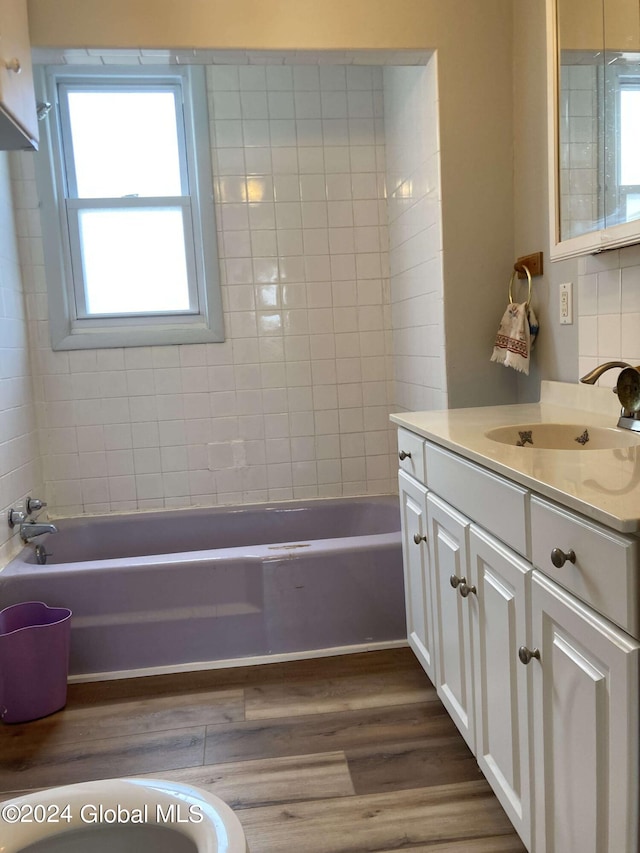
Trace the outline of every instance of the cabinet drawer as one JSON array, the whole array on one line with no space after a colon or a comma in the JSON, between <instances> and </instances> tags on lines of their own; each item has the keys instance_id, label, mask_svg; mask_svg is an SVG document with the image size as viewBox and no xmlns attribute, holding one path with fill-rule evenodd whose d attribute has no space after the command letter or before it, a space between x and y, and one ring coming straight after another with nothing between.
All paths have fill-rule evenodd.
<instances>
[{"instance_id":1,"label":"cabinet drawer","mask_svg":"<svg viewBox=\"0 0 640 853\"><path fill-rule=\"evenodd\" d=\"M425 439L420 436L405 429L398 428L398 445L399 465L400 469L411 475L422 483L426 483L426 477L424 451Z\"/></svg>"},{"instance_id":2,"label":"cabinet drawer","mask_svg":"<svg viewBox=\"0 0 640 853\"><path fill-rule=\"evenodd\" d=\"M562 586L635 637L639 636L640 629L638 599L635 593L638 557L638 542L635 538L614 532L563 508L539 498L531 498L532 560L535 566ZM552 563L551 553L556 548L567 554L572 550L575 554L575 564L568 560L559 568Z\"/></svg>"},{"instance_id":3,"label":"cabinet drawer","mask_svg":"<svg viewBox=\"0 0 640 853\"><path fill-rule=\"evenodd\" d=\"M529 495L528 491L436 445L426 442L425 463L428 473L427 486L456 508L524 556L528 556L527 516Z\"/></svg>"}]
</instances>

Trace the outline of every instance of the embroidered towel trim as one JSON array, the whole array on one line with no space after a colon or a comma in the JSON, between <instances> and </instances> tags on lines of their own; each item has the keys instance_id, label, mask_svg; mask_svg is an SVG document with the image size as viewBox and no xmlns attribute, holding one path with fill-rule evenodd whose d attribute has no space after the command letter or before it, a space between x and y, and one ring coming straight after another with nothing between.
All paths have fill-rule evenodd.
<instances>
[{"instance_id":1,"label":"embroidered towel trim","mask_svg":"<svg viewBox=\"0 0 640 853\"><path fill-rule=\"evenodd\" d=\"M510 303L504 313L496 337L491 360L529 375L530 353L538 333L538 322L532 308L525 303Z\"/></svg>"}]
</instances>

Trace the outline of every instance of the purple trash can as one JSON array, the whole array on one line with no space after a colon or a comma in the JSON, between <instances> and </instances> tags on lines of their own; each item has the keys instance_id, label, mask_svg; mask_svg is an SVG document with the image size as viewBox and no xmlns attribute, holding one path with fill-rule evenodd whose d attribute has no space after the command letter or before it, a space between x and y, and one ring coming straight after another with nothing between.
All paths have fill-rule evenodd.
<instances>
[{"instance_id":1,"label":"purple trash can","mask_svg":"<svg viewBox=\"0 0 640 853\"><path fill-rule=\"evenodd\" d=\"M17 723L30 721L53 713L66 705L69 654L71 609L59 607L49 607L45 603L33 601L12 605L0 611L0 719L6 723Z\"/></svg>"}]
</instances>

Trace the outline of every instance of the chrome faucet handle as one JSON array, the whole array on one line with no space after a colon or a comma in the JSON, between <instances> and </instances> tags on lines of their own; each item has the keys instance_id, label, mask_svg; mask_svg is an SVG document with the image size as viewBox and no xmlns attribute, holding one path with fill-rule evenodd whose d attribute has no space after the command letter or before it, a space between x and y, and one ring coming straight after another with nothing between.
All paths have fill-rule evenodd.
<instances>
[{"instance_id":1,"label":"chrome faucet handle","mask_svg":"<svg viewBox=\"0 0 640 853\"><path fill-rule=\"evenodd\" d=\"M19 524L22 524L26 519L26 513L21 510L11 508L8 512L8 524L10 528L12 528Z\"/></svg>"},{"instance_id":2,"label":"chrome faucet handle","mask_svg":"<svg viewBox=\"0 0 640 853\"><path fill-rule=\"evenodd\" d=\"M47 503L37 498L33 498L29 496L26 499L26 514L29 515L40 511L44 508L47 507Z\"/></svg>"}]
</instances>

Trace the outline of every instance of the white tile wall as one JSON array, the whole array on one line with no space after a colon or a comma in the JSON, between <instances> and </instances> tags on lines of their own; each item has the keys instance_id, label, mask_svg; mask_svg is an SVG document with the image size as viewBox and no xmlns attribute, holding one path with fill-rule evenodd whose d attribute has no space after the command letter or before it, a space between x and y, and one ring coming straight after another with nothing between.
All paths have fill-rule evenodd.
<instances>
[{"instance_id":1,"label":"white tile wall","mask_svg":"<svg viewBox=\"0 0 640 853\"><path fill-rule=\"evenodd\" d=\"M578 296L579 346L579 371L580 377L602 362L610 360L622 360L634 365L640 364L640 246L633 246L588 257L579 261ZM612 370L603 375L598 384L612 387L616 384L618 371Z\"/></svg>"},{"instance_id":2,"label":"white tile wall","mask_svg":"<svg viewBox=\"0 0 640 853\"><path fill-rule=\"evenodd\" d=\"M42 251L37 224L37 199L30 155L20 155L19 214L34 226L25 242L29 315L47 496L54 512L103 511L394 491L395 471L388 415L394 406L386 210L382 68L365 66L216 65L207 69L215 193L227 341L221 344L63 352L50 351Z\"/></svg>"},{"instance_id":3,"label":"white tile wall","mask_svg":"<svg viewBox=\"0 0 640 853\"><path fill-rule=\"evenodd\" d=\"M19 214L14 216L8 154L0 152L0 564L21 546L15 529L13 533L5 522L8 509L22 500L29 494L42 496L42 483L39 474L39 453L31 382L23 288L20 266L20 251L28 251L27 236L33 228L37 233L38 224L32 216ZM16 184L21 182L18 174Z\"/></svg>"},{"instance_id":4,"label":"white tile wall","mask_svg":"<svg viewBox=\"0 0 640 853\"><path fill-rule=\"evenodd\" d=\"M425 67L384 68L384 92L387 151L387 170L392 316L395 360L396 400L398 407L410 410L447 408L447 396L443 326L443 292L438 117L436 61L435 55Z\"/></svg>"}]
</instances>

